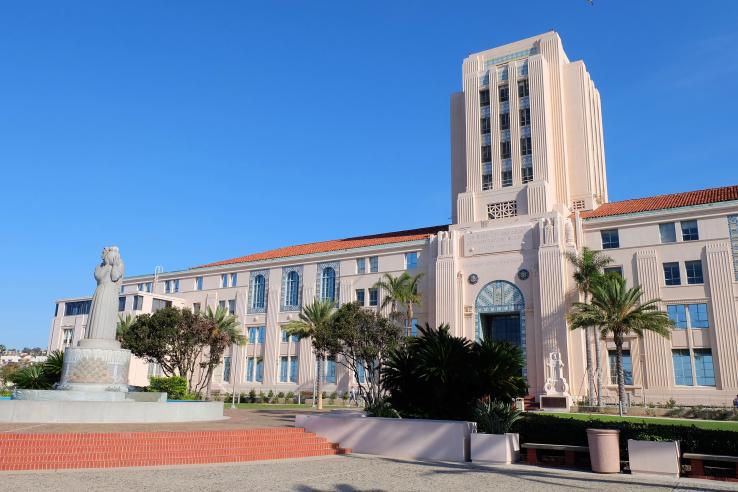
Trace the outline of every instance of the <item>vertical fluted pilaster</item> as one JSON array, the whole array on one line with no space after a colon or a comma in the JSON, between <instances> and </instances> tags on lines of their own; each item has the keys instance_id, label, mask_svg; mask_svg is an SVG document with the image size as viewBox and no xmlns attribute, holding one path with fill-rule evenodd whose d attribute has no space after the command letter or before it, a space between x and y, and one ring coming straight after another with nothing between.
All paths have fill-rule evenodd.
<instances>
[{"instance_id":1,"label":"vertical fluted pilaster","mask_svg":"<svg viewBox=\"0 0 738 492\"><path fill-rule=\"evenodd\" d=\"M712 311L713 350L713 360L715 364L718 389L733 389L738 388L738 319L736 312L736 303L733 292L733 268L731 247L730 243L721 241L706 244L707 276L708 286L710 294Z\"/></svg>"}]
</instances>

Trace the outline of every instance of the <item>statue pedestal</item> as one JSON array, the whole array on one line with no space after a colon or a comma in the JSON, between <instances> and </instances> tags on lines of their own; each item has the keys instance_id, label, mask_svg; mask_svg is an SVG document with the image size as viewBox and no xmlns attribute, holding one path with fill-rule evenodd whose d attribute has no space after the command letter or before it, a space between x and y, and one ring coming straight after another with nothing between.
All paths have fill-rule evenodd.
<instances>
[{"instance_id":1,"label":"statue pedestal","mask_svg":"<svg viewBox=\"0 0 738 492\"><path fill-rule=\"evenodd\" d=\"M101 344L91 343L87 344L91 346L66 347L64 355L64 365L59 389L88 392L101 391L128 392L128 376L131 354L130 350L122 349L117 341L104 341L103 347L95 346ZM81 341L96 342L96 340L89 339Z\"/></svg>"}]
</instances>

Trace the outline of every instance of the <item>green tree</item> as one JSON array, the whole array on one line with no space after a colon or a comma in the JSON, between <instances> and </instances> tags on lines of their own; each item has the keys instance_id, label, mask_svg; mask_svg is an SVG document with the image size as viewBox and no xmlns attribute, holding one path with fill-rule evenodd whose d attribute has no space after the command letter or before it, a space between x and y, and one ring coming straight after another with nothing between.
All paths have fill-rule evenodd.
<instances>
[{"instance_id":1,"label":"green tree","mask_svg":"<svg viewBox=\"0 0 738 492\"><path fill-rule=\"evenodd\" d=\"M293 320L284 325L283 329L289 334L298 336L300 339L305 338L310 338L316 358L317 362L316 386L318 398L318 409L322 409L322 393L321 389L322 377L323 357L330 347L331 341L329 330L332 318L334 314L334 301L328 300L321 301L316 299L312 304L303 306L297 320Z\"/></svg>"},{"instance_id":2,"label":"green tree","mask_svg":"<svg viewBox=\"0 0 738 492\"><path fill-rule=\"evenodd\" d=\"M240 324L236 316L229 314L228 310L223 306L218 306L214 312L209 305L203 315L206 320L210 321L213 328L208 345L208 352L204 369L200 374L205 378L206 384L206 399L210 398L211 385L213 372L222 359L224 353L228 346L242 345L246 340L240 331Z\"/></svg>"},{"instance_id":3,"label":"green tree","mask_svg":"<svg viewBox=\"0 0 738 492\"><path fill-rule=\"evenodd\" d=\"M632 334L642 337L645 331L651 331L668 339L673 323L665 313L658 308L661 299L653 299L641 303L642 291L639 285L628 289L625 279L619 276L607 276L603 281L595 283L591 288L592 297L590 303L575 302L567 316L572 328L597 327L603 340L610 334L616 347L616 369L618 389L618 397L621 404L625 401L625 389L622 351L625 337Z\"/></svg>"},{"instance_id":4,"label":"green tree","mask_svg":"<svg viewBox=\"0 0 738 492\"><path fill-rule=\"evenodd\" d=\"M581 253L571 251L566 253L566 257L575 268L573 277L579 291L583 295L584 304L588 303L592 287L602 275L603 268L613 261L601 252L583 247ZM595 394L597 404L601 405L601 356L600 345L596 336L593 337L593 327L584 326L585 336L585 349L587 378L590 404L595 403ZM593 372L592 349L593 342L595 347L595 369ZM595 390L595 372L597 376L597 387Z\"/></svg>"},{"instance_id":5,"label":"green tree","mask_svg":"<svg viewBox=\"0 0 738 492\"><path fill-rule=\"evenodd\" d=\"M0 344L0 355L4 354L4 353L6 350L6 346L2 344Z\"/></svg>"},{"instance_id":6,"label":"green tree","mask_svg":"<svg viewBox=\"0 0 738 492\"><path fill-rule=\"evenodd\" d=\"M421 296L418 290L418 283L424 274L422 273L412 276L404 271L400 276L394 276L386 272L380 280L375 283L374 287L380 289L385 292L385 297L382 302L381 308L391 305L390 317L394 319L401 318L405 321L406 336L411 335L411 327L414 309L414 306L420 305L421 301ZM398 311L400 306L404 306L404 314Z\"/></svg>"}]
</instances>

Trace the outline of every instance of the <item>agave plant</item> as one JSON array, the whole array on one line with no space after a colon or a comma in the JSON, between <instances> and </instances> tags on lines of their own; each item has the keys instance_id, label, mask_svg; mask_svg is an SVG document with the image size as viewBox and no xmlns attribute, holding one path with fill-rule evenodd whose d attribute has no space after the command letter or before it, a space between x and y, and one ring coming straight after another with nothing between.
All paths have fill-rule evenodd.
<instances>
[{"instance_id":1,"label":"agave plant","mask_svg":"<svg viewBox=\"0 0 738 492\"><path fill-rule=\"evenodd\" d=\"M510 403L495 401L488 398L479 401L474 412L479 431L484 433L493 434L503 434L509 432L515 422L521 418L522 412L514 408Z\"/></svg>"},{"instance_id":2,"label":"agave plant","mask_svg":"<svg viewBox=\"0 0 738 492\"><path fill-rule=\"evenodd\" d=\"M64 357L64 353L58 350L50 353L45 362L43 363L42 370L49 382L52 386L60 381L62 374Z\"/></svg>"},{"instance_id":3,"label":"agave plant","mask_svg":"<svg viewBox=\"0 0 738 492\"><path fill-rule=\"evenodd\" d=\"M44 371L43 365L35 364L26 367L16 372L9 378L11 382L15 384L16 388L21 389L35 389L40 390L51 389L52 385Z\"/></svg>"}]
</instances>

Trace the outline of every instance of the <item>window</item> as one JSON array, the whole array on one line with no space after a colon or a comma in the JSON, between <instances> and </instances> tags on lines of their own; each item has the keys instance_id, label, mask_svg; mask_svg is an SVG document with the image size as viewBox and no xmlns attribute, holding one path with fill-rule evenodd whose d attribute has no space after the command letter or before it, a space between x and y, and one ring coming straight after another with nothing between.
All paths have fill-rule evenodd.
<instances>
[{"instance_id":1,"label":"window","mask_svg":"<svg viewBox=\"0 0 738 492\"><path fill-rule=\"evenodd\" d=\"M378 290L375 288L369 288L369 306L378 306Z\"/></svg>"},{"instance_id":2,"label":"window","mask_svg":"<svg viewBox=\"0 0 738 492\"><path fill-rule=\"evenodd\" d=\"M520 125L522 127L528 126L531 124L530 109L530 108L519 109Z\"/></svg>"},{"instance_id":3,"label":"window","mask_svg":"<svg viewBox=\"0 0 738 492\"><path fill-rule=\"evenodd\" d=\"M377 273L378 271L378 256L373 256L369 258L370 266L370 273Z\"/></svg>"},{"instance_id":4,"label":"window","mask_svg":"<svg viewBox=\"0 0 738 492\"><path fill-rule=\"evenodd\" d=\"M336 277L335 270L331 267L327 267L322 270L321 276L321 299L324 301L328 301L335 302L336 298L335 286L336 282Z\"/></svg>"},{"instance_id":5,"label":"window","mask_svg":"<svg viewBox=\"0 0 738 492\"><path fill-rule=\"evenodd\" d=\"M334 359L329 359L326 361L325 376L325 383L336 383L336 363Z\"/></svg>"},{"instance_id":6,"label":"window","mask_svg":"<svg viewBox=\"0 0 738 492\"><path fill-rule=\"evenodd\" d=\"M265 341L265 327L263 326L259 326L257 332L258 330L258 338L257 342L261 344L263 344Z\"/></svg>"},{"instance_id":7,"label":"window","mask_svg":"<svg viewBox=\"0 0 738 492\"><path fill-rule=\"evenodd\" d=\"M153 299L152 300L152 312L155 312L166 307L171 307L172 303L171 301L160 299L155 298Z\"/></svg>"},{"instance_id":8,"label":"window","mask_svg":"<svg viewBox=\"0 0 738 492\"><path fill-rule=\"evenodd\" d=\"M139 283L137 286L137 290L140 292L146 292L151 293L153 288L153 284L152 282L149 282L145 283Z\"/></svg>"},{"instance_id":9,"label":"window","mask_svg":"<svg viewBox=\"0 0 738 492\"><path fill-rule=\"evenodd\" d=\"M511 158L511 143L508 141L504 142L500 142L500 148L501 158L503 159L507 159Z\"/></svg>"},{"instance_id":10,"label":"window","mask_svg":"<svg viewBox=\"0 0 738 492\"><path fill-rule=\"evenodd\" d=\"M125 311L126 301L125 295L118 298L118 312Z\"/></svg>"},{"instance_id":11,"label":"window","mask_svg":"<svg viewBox=\"0 0 738 492\"><path fill-rule=\"evenodd\" d=\"M59 308L59 303L55 303L54 313L54 317L56 317L58 316Z\"/></svg>"},{"instance_id":12,"label":"window","mask_svg":"<svg viewBox=\"0 0 738 492\"><path fill-rule=\"evenodd\" d=\"M695 261L689 261L685 262L686 271L688 284L703 284L704 282L702 269L701 260L697 260Z\"/></svg>"},{"instance_id":13,"label":"window","mask_svg":"<svg viewBox=\"0 0 738 492\"><path fill-rule=\"evenodd\" d=\"M530 96L529 95L529 88L528 79L518 80L518 96L521 98Z\"/></svg>"},{"instance_id":14,"label":"window","mask_svg":"<svg viewBox=\"0 0 738 492\"><path fill-rule=\"evenodd\" d=\"M199 291L202 290L203 290L203 277L200 276L195 278L195 290Z\"/></svg>"},{"instance_id":15,"label":"window","mask_svg":"<svg viewBox=\"0 0 738 492\"><path fill-rule=\"evenodd\" d=\"M488 90L482 90L484 91L480 91L480 106L489 106L490 102L490 95Z\"/></svg>"},{"instance_id":16,"label":"window","mask_svg":"<svg viewBox=\"0 0 738 492\"><path fill-rule=\"evenodd\" d=\"M713 361L711 349L696 349L693 351L694 355L694 361L696 380L697 385L702 386L715 386L715 379Z\"/></svg>"},{"instance_id":17,"label":"window","mask_svg":"<svg viewBox=\"0 0 738 492\"><path fill-rule=\"evenodd\" d=\"M152 362L151 362L149 363L148 364L147 371L147 375L149 378L154 377L158 377L162 375L162 370L160 364Z\"/></svg>"},{"instance_id":18,"label":"window","mask_svg":"<svg viewBox=\"0 0 738 492\"><path fill-rule=\"evenodd\" d=\"M288 273L286 281L285 294L285 307L295 307L299 306L299 298L300 280L299 273L293 270Z\"/></svg>"},{"instance_id":19,"label":"window","mask_svg":"<svg viewBox=\"0 0 738 492\"><path fill-rule=\"evenodd\" d=\"M293 383L296 383L298 379L298 358L296 357L291 357L290 360L290 370L289 381Z\"/></svg>"},{"instance_id":20,"label":"window","mask_svg":"<svg viewBox=\"0 0 738 492\"><path fill-rule=\"evenodd\" d=\"M693 386L690 351L686 349L681 349L679 350L672 350L672 355L675 377L675 384L685 386Z\"/></svg>"},{"instance_id":21,"label":"window","mask_svg":"<svg viewBox=\"0 0 738 492\"><path fill-rule=\"evenodd\" d=\"M259 358L258 358L256 362L256 371L255 380L258 382L263 382L263 359Z\"/></svg>"},{"instance_id":22,"label":"window","mask_svg":"<svg viewBox=\"0 0 738 492\"><path fill-rule=\"evenodd\" d=\"M231 273L230 276L230 287L236 287L237 285L237 273Z\"/></svg>"},{"instance_id":23,"label":"window","mask_svg":"<svg viewBox=\"0 0 738 492\"><path fill-rule=\"evenodd\" d=\"M357 371L357 382L362 384L366 382L366 369L363 363L359 362L356 367Z\"/></svg>"},{"instance_id":24,"label":"window","mask_svg":"<svg viewBox=\"0 0 738 492\"><path fill-rule=\"evenodd\" d=\"M223 381L226 382L230 382L231 368L231 357L226 356L223 360Z\"/></svg>"},{"instance_id":25,"label":"window","mask_svg":"<svg viewBox=\"0 0 738 492\"><path fill-rule=\"evenodd\" d=\"M252 309L264 309L266 302L265 292L266 280L264 275L258 274L253 278L252 285Z\"/></svg>"},{"instance_id":26,"label":"window","mask_svg":"<svg viewBox=\"0 0 738 492\"><path fill-rule=\"evenodd\" d=\"M281 332L281 342L283 343L287 343L289 340L289 334L286 330L282 329Z\"/></svg>"},{"instance_id":27,"label":"window","mask_svg":"<svg viewBox=\"0 0 738 492\"><path fill-rule=\"evenodd\" d=\"M513 181L512 178L512 162L509 158L503 161L502 166L501 184L504 187L512 186Z\"/></svg>"},{"instance_id":28,"label":"window","mask_svg":"<svg viewBox=\"0 0 738 492\"><path fill-rule=\"evenodd\" d=\"M418 253L416 252L405 253L405 257L406 269L412 269L417 267Z\"/></svg>"},{"instance_id":29,"label":"window","mask_svg":"<svg viewBox=\"0 0 738 492\"><path fill-rule=\"evenodd\" d=\"M490 171L490 173L486 173L482 175L482 189L485 190L491 190L493 187L493 177L491 173Z\"/></svg>"},{"instance_id":30,"label":"window","mask_svg":"<svg viewBox=\"0 0 738 492\"><path fill-rule=\"evenodd\" d=\"M532 166L526 165L524 165L521 169L521 173L522 183L527 183L533 180L533 170Z\"/></svg>"},{"instance_id":31,"label":"window","mask_svg":"<svg viewBox=\"0 0 738 492\"><path fill-rule=\"evenodd\" d=\"M253 357L251 357L247 359L247 366L246 370L245 379L247 381L253 381L254 379L254 369L255 361Z\"/></svg>"},{"instance_id":32,"label":"window","mask_svg":"<svg viewBox=\"0 0 738 492\"><path fill-rule=\"evenodd\" d=\"M226 301L224 300L219 300L218 303L218 308L225 309L226 305Z\"/></svg>"},{"instance_id":33,"label":"window","mask_svg":"<svg viewBox=\"0 0 738 492\"><path fill-rule=\"evenodd\" d=\"M502 103L509 101L509 87L506 85L504 85L499 87L499 102Z\"/></svg>"},{"instance_id":34,"label":"window","mask_svg":"<svg viewBox=\"0 0 738 492\"><path fill-rule=\"evenodd\" d=\"M174 282L174 293L179 292L179 289L180 283L179 279L175 279Z\"/></svg>"},{"instance_id":35,"label":"window","mask_svg":"<svg viewBox=\"0 0 738 492\"><path fill-rule=\"evenodd\" d=\"M281 382L287 382L289 378L288 369L289 371L289 360L287 356L280 357L279 380Z\"/></svg>"},{"instance_id":36,"label":"window","mask_svg":"<svg viewBox=\"0 0 738 492\"><path fill-rule=\"evenodd\" d=\"M86 301L79 301L69 302L65 303L65 316L87 315L89 313L91 305L91 299Z\"/></svg>"},{"instance_id":37,"label":"window","mask_svg":"<svg viewBox=\"0 0 738 492\"><path fill-rule=\"evenodd\" d=\"M228 286L228 275L226 274L222 274L221 277L220 287L223 288L229 287Z\"/></svg>"},{"instance_id":38,"label":"window","mask_svg":"<svg viewBox=\"0 0 738 492\"><path fill-rule=\"evenodd\" d=\"M674 223L662 223L664 224L659 224L659 228L661 243L672 243L676 242L676 232Z\"/></svg>"},{"instance_id":39,"label":"window","mask_svg":"<svg viewBox=\"0 0 738 492\"><path fill-rule=\"evenodd\" d=\"M232 299L228 300L228 311L230 315L235 315L236 313L236 301L235 299Z\"/></svg>"},{"instance_id":40,"label":"window","mask_svg":"<svg viewBox=\"0 0 738 492\"><path fill-rule=\"evenodd\" d=\"M682 241L693 241L699 239L698 229L698 225L696 220L692 220L688 221L681 221L682 237Z\"/></svg>"},{"instance_id":41,"label":"window","mask_svg":"<svg viewBox=\"0 0 738 492\"><path fill-rule=\"evenodd\" d=\"M686 310L684 305L667 305L667 312L668 316L674 324L675 329L686 329L688 325L687 320Z\"/></svg>"},{"instance_id":42,"label":"window","mask_svg":"<svg viewBox=\"0 0 738 492\"><path fill-rule=\"evenodd\" d=\"M615 266L611 267L605 267L602 271L606 274L616 274L620 276L621 277L623 277L623 270L622 266Z\"/></svg>"},{"instance_id":43,"label":"window","mask_svg":"<svg viewBox=\"0 0 738 492\"><path fill-rule=\"evenodd\" d=\"M64 347L71 346L73 342L73 338L74 330L70 328L68 329L64 329L63 332L63 338L62 342Z\"/></svg>"},{"instance_id":44,"label":"window","mask_svg":"<svg viewBox=\"0 0 738 492\"><path fill-rule=\"evenodd\" d=\"M362 274L366 273L366 263L365 258L360 258L356 259L356 266L357 274Z\"/></svg>"},{"instance_id":45,"label":"window","mask_svg":"<svg viewBox=\"0 0 738 492\"><path fill-rule=\"evenodd\" d=\"M364 306L365 304L365 290L363 289L358 289L355 291L356 295L356 301L359 305L360 306Z\"/></svg>"},{"instance_id":46,"label":"window","mask_svg":"<svg viewBox=\"0 0 738 492\"><path fill-rule=\"evenodd\" d=\"M417 330L418 324L417 319L413 318L411 321L411 325L409 333L411 337L416 337L418 329Z\"/></svg>"},{"instance_id":47,"label":"window","mask_svg":"<svg viewBox=\"0 0 738 492\"><path fill-rule=\"evenodd\" d=\"M509 113L503 113L499 115L500 125L500 129L501 131L505 131L510 129L510 117Z\"/></svg>"},{"instance_id":48,"label":"window","mask_svg":"<svg viewBox=\"0 0 738 492\"><path fill-rule=\"evenodd\" d=\"M179 292L179 279L175 279L173 280L169 280L165 281L165 293L174 293Z\"/></svg>"},{"instance_id":49,"label":"window","mask_svg":"<svg viewBox=\"0 0 738 492\"><path fill-rule=\"evenodd\" d=\"M514 201L508 201L488 204L487 207L488 214L488 218L492 220L496 219L512 217L517 216L517 202L513 200Z\"/></svg>"},{"instance_id":50,"label":"window","mask_svg":"<svg viewBox=\"0 0 738 492\"><path fill-rule=\"evenodd\" d=\"M532 153L532 141L530 136L526 136L528 137L523 137L520 139L521 151L521 155L525 156L526 155L531 155Z\"/></svg>"},{"instance_id":51,"label":"window","mask_svg":"<svg viewBox=\"0 0 738 492\"><path fill-rule=\"evenodd\" d=\"M488 117L482 117L480 121L481 133L486 134L486 133L490 133L490 118Z\"/></svg>"},{"instance_id":52,"label":"window","mask_svg":"<svg viewBox=\"0 0 738 492\"><path fill-rule=\"evenodd\" d=\"M663 264L664 273L665 281L665 285L668 286L681 285L679 266L678 262L669 262Z\"/></svg>"},{"instance_id":53,"label":"window","mask_svg":"<svg viewBox=\"0 0 738 492\"><path fill-rule=\"evenodd\" d=\"M491 146L489 145L482 145L481 150L482 162L491 162Z\"/></svg>"},{"instance_id":54,"label":"window","mask_svg":"<svg viewBox=\"0 0 738 492\"><path fill-rule=\"evenodd\" d=\"M709 322L707 310L707 305L703 303L698 304L690 304L687 306L689 315L689 323L691 328L701 329L705 329L709 327Z\"/></svg>"},{"instance_id":55,"label":"window","mask_svg":"<svg viewBox=\"0 0 738 492\"><path fill-rule=\"evenodd\" d=\"M197 302L195 303L193 303L193 313L195 314L199 314L201 309L201 303Z\"/></svg>"},{"instance_id":56,"label":"window","mask_svg":"<svg viewBox=\"0 0 738 492\"><path fill-rule=\"evenodd\" d=\"M137 311L142 310L143 304L143 296L136 295L133 299L134 299L133 306L133 311Z\"/></svg>"},{"instance_id":57,"label":"window","mask_svg":"<svg viewBox=\"0 0 738 492\"><path fill-rule=\"evenodd\" d=\"M622 350L622 362L624 373L624 385L633 385L633 378L632 359L629 350ZM610 376L610 384L617 384L616 356L617 352L613 350L608 351Z\"/></svg>"},{"instance_id":58,"label":"window","mask_svg":"<svg viewBox=\"0 0 738 492\"><path fill-rule=\"evenodd\" d=\"M613 229L611 230L605 230L601 231L602 245L603 249L608 249L619 248L619 234L617 229Z\"/></svg>"},{"instance_id":59,"label":"window","mask_svg":"<svg viewBox=\"0 0 738 492\"><path fill-rule=\"evenodd\" d=\"M248 330L248 343L251 344L255 344L256 342L257 335L258 331L258 327L249 327Z\"/></svg>"}]
</instances>

